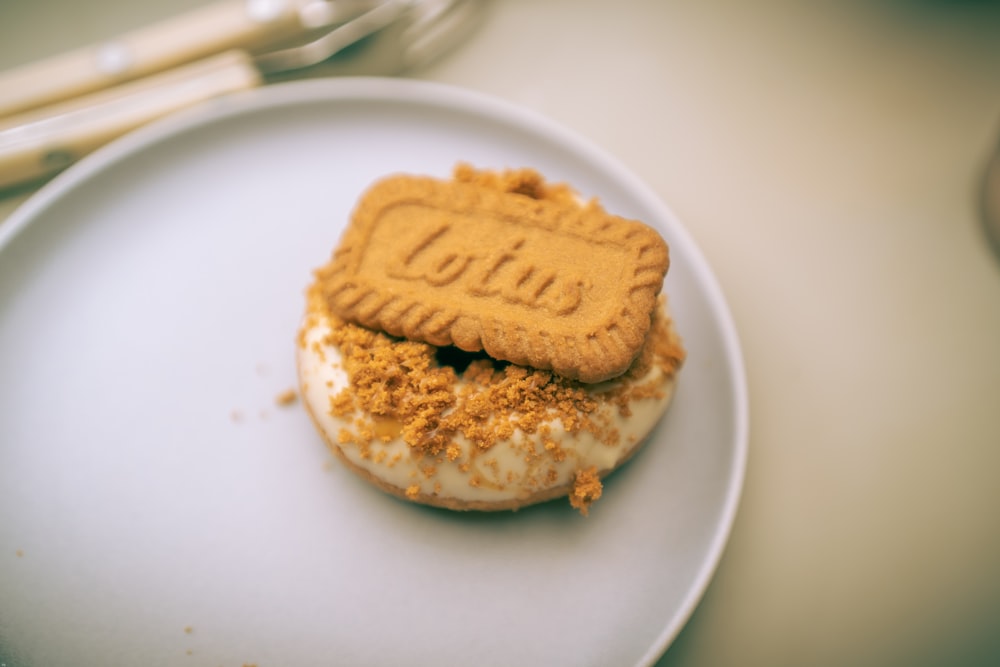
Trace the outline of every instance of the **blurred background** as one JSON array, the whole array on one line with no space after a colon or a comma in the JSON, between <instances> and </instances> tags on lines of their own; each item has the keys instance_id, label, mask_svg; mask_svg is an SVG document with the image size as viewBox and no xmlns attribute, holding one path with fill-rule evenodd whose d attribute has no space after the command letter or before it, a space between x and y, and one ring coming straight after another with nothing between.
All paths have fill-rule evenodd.
<instances>
[{"instance_id":1,"label":"blurred background","mask_svg":"<svg viewBox=\"0 0 1000 667\"><path fill-rule=\"evenodd\" d=\"M466 42L436 61L403 74L489 93L546 115L605 148L650 185L675 212L701 246L730 302L744 347L752 403L750 457L743 502L723 561L702 603L659 665L681 667L711 665L1000 665L1000 262L988 243L981 212L984 169L1000 138L1000 2L921 0L786 2L603 0L496 0ZM100 40L206 3L196 0L138 3L121 0L0 0L0 70ZM34 190L23 186L0 195L0 224Z\"/></svg>"}]
</instances>

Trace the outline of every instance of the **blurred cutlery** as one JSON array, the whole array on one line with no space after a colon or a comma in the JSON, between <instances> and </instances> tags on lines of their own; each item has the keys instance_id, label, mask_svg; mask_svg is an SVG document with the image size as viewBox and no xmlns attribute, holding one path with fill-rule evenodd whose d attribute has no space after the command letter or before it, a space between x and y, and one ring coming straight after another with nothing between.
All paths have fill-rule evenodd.
<instances>
[{"instance_id":1,"label":"blurred cutlery","mask_svg":"<svg viewBox=\"0 0 1000 667\"><path fill-rule=\"evenodd\" d=\"M0 73L0 188L48 177L115 137L166 114L218 96L289 78L351 74L396 74L429 62L458 44L480 19L484 0L227 0L94 46Z\"/></svg>"}]
</instances>

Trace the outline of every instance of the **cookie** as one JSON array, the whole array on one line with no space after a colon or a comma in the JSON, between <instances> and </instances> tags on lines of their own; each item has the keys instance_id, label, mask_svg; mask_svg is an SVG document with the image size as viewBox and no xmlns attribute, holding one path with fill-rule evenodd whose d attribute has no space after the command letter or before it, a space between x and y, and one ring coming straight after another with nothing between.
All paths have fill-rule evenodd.
<instances>
[{"instance_id":1,"label":"cookie","mask_svg":"<svg viewBox=\"0 0 1000 667\"><path fill-rule=\"evenodd\" d=\"M588 383L600 382L624 374L636 357L651 326L650 317L669 265L669 248L657 232L643 223L607 213L596 201L581 204L567 186L548 186L534 170L516 170L494 174L460 166L451 181L411 175L393 175L374 184L361 198L331 262L316 273L330 311L343 320L435 346L453 345L464 351L485 351L490 357L523 366L552 371L565 378Z\"/></svg>"}]
</instances>

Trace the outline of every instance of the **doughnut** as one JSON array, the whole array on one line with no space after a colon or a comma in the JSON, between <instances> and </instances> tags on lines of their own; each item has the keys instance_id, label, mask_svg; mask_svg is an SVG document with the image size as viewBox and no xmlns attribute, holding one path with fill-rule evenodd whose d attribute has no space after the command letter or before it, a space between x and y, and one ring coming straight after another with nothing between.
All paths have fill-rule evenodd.
<instances>
[{"instance_id":1,"label":"doughnut","mask_svg":"<svg viewBox=\"0 0 1000 667\"><path fill-rule=\"evenodd\" d=\"M660 290L669 263L666 244L654 230L638 222L609 215L594 201L582 203L568 187L548 185L534 170L478 171L459 164L451 181L396 175L375 184L362 196L331 260L318 270L306 293L306 311L298 336L297 365L302 401L327 447L347 468L384 491L408 501L455 510L511 511L562 496L584 516L603 492L602 479L634 455L669 406L686 353Z\"/></svg>"},{"instance_id":2,"label":"doughnut","mask_svg":"<svg viewBox=\"0 0 1000 667\"><path fill-rule=\"evenodd\" d=\"M632 456L667 409L685 353L664 307L657 310L645 345L625 375L590 386L543 371L492 360L484 355L397 338L343 321L326 311L320 293L310 290L309 309L300 333L297 358L302 400L327 446L350 470L389 493L414 502L457 510L512 510L567 495L571 504L585 514L602 492L601 479Z\"/></svg>"}]
</instances>

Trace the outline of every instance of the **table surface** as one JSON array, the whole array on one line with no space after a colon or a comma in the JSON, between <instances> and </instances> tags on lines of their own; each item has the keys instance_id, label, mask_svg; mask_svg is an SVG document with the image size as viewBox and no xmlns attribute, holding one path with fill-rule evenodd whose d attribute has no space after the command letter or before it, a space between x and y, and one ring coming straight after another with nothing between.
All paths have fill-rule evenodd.
<instances>
[{"instance_id":1,"label":"table surface","mask_svg":"<svg viewBox=\"0 0 1000 667\"><path fill-rule=\"evenodd\" d=\"M729 546L705 598L660 665L971 665L1000 664L1000 486L994 480L1000 467L1000 259L992 252L980 220L979 195L984 166L1000 135L1000 3L899 0L842 3L508 0L489 4L487 20L459 51L408 76L482 91L536 110L594 141L645 180L680 217L712 264L732 309L744 349L751 400L750 458L743 499ZM0 69L104 38L203 2L126 3L122 0L5 0L0 8ZM0 221L32 194L22 189L0 195Z\"/></svg>"}]
</instances>

